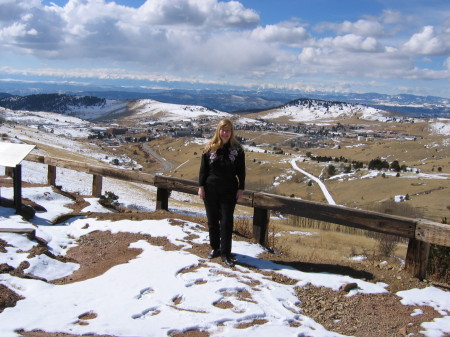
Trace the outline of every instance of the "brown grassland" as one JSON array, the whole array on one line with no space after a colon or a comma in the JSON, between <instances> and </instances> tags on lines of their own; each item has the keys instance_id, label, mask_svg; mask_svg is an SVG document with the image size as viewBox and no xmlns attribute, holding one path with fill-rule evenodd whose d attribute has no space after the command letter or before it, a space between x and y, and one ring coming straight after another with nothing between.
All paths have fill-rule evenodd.
<instances>
[{"instance_id":1,"label":"brown grassland","mask_svg":"<svg viewBox=\"0 0 450 337\"><path fill-rule=\"evenodd\" d=\"M329 140L327 146L320 148L306 148L294 149L289 146L289 141L296 135L270 132L236 131L237 135L253 141L268 153L247 151L246 159L247 167L247 189L306 199L321 202L327 202L317 184L307 185L310 179L292 168L291 159L301 156L305 157L308 151L317 156L343 157L350 161L363 161L366 168L369 161L376 158L382 158L389 162L398 160L400 164L414 168L413 172L401 173L398 178L393 174L386 174L384 179L380 173L374 178L356 179L368 174L367 169L353 174L352 178L334 179L326 179L325 183L337 204L366 209L373 209L374 204L388 200L393 200L394 196L408 194L411 199L407 201L422 217L439 222L450 215L450 199L448 198L450 185L450 147L443 145L443 136L434 136L429 134L428 122L404 123L389 123L371 122L370 130L380 129L397 133L384 139L377 139L370 141L360 141L355 138ZM185 138L160 138L149 143L150 147L173 164L174 169L163 174L190 180L196 180L198 176L199 161L204 145L189 141ZM131 145L120 149L143 165L143 171L153 171L159 164L146 158L142 159L141 150L136 150L137 145ZM310 160L300 161L296 165L317 177L329 163L318 163ZM438 174L439 167L439 173L444 179L428 179L414 172L418 169L422 174ZM405 134L416 137L416 141L400 139L399 134ZM281 147L286 154L275 154L271 151L274 146ZM342 124L353 125L361 120L338 121ZM339 168L340 163L330 163ZM273 185L276 179L279 184Z\"/></svg>"},{"instance_id":2,"label":"brown grassland","mask_svg":"<svg viewBox=\"0 0 450 337\"><path fill-rule=\"evenodd\" d=\"M257 144L259 151L248 150L246 154L247 172L247 189L265 192L320 202L327 202L317 183L310 184L310 179L300 172L294 170L291 164L292 159L298 157L305 158L307 151L316 156L344 157L350 161L363 161L364 169L353 173L350 177L339 179L325 179L325 184L336 203L350 207L380 211L415 218L423 218L438 222L450 217L450 198L448 198L450 185L450 149L446 144L445 136L431 134L428 121L417 121L410 123L367 121L354 118L327 121L328 125L362 126L367 130L383 131L387 137L364 141L353 138L339 138L327 140L324 145L316 148L292 148L290 142L298 136L290 133L249 131L237 130L235 134ZM318 235L285 235L278 237L276 233L299 230L298 219L291 217L279 217L273 216L271 220L271 245L277 250L303 261L312 261L317 259L344 260L356 255L366 255L374 264L379 258L379 240L369 237L363 232L338 226L324 230L329 224L319 225L315 222L310 222L303 226L303 230L309 232L308 227L315 227L312 231ZM204 145L187 138L162 137L148 143L152 150L173 164L173 169L162 174L197 181L200 158ZM413 172L401 172L398 177L393 173L388 173L383 177L381 173L371 178L361 178L368 175L367 164L374 158L382 158L390 163L396 159L402 165L413 168ZM162 168L158 162L149 158L138 144L131 144L116 150L129 156L142 165L142 171L151 172ZM330 163L320 163L307 159L297 161L297 165L317 178ZM404 259L406 252L406 243L400 242L396 246L394 255L400 259ZM236 218L252 216L252 209L237 206ZM395 195L408 195L410 199L402 203L394 202ZM198 198L192 197L190 203L202 208L202 204ZM284 154L275 154L272 150L275 146L283 149ZM436 174L431 180L422 174ZM341 163L331 163L339 169ZM443 179L436 179L438 173ZM422 175L415 173L419 169Z\"/></svg>"},{"instance_id":3,"label":"brown grassland","mask_svg":"<svg viewBox=\"0 0 450 337\"><path fill-rule=\"evenodd\" d=\"M325 179L324 183L337 204L355 208L367 209L416 218L423 218L438 222L450 218L450 152L448 136L431 135L429 121L424 120L408 123L368 121L354 118L326 121L327 125L362 126L366 131L375 130L384 132L387 137L364 141L353 138L338 138L325 140L320 147L306 148L292 148L290 142L299 136L291 133L236 130L236 134L255 144L260 150L248 150L246 154L247 172L246 189L265 192L320 202L327 202L317 183L310 183L310 179L300 172L294 170L291 164L293 158L301 157L297 165L317 178L330 163L319 163L306 158L307 151L316 156L344 157L350 161L363 161L365 168L341 179ZM350 256L361 254L375 257L378 241L356 232L341 229L324 231L314 223L304 226L306 232L311 225L319 235L284 235L282 240L273 235L272 246L305 260L326 256L333 256L346 259ZM172 169L161 174L197 181L200 158L204 145L191 138L173 138L165 136L151 141L145 145L172 164ZM130 143L119 146L94 145L86 140L85 146L103 154L105 159L121 153L140 165L143 172L152 173L163 168L160 162L146 152L142 143ZM371 178L361 178L369 174L366 168L369 161L376 158L382 158L389 162L398 160L400 164L420 170L422 176L414 172L402 173L398 177L391 173L383 177L381 173ZM99 160L87 157L77 149L62 150L37 142L38 147L50 156L95 163ZM298 229L298 222L295 218L274 216L271 220L272 233ZM252 217L252 208L237 206L237 217ZM203 204L195 196L185 196L191 205L202 210ZM137 185L138 193L147 194L146 199L151 203L156 197ZM400 204L393 201L395 195L409 195L410 199ZM399 243L396 256L404 259L406 246ZM129 117L116 121L120 125L131 125ZM283 149L284 154L276 154L272 151L275 146ZM171 200L171 204L183 207L183 201ZM434 178L427 178L422 174L433 174ZM338 169L343 164L332 162ZM443 179L435 179L439 174Z\"/></svg>"}]
</instances>

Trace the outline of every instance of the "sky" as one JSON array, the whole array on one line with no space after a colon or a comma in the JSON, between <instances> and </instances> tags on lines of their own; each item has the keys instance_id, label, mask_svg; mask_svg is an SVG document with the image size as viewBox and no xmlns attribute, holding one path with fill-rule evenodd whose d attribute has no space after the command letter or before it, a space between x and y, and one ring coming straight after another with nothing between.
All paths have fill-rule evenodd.
<instances>
[{"instance_id":1,"label":"sky","mask_svg":"<svg viewBox=\"0 0 450 337\"><path fill-rule=\"evenodd\" d=\"M7 82L11 81L61 83L116 85L126 87L152 88L165 85L179 86L188 85L207 87L222 86L313 91L345 92L429 95L450 98L450 7L447 0L341 0L252 0L230 1L208 0L149 0L145 1L67 0L44 1L36 0L0 0L0 81Z\"/></svg>"}]
</instances>

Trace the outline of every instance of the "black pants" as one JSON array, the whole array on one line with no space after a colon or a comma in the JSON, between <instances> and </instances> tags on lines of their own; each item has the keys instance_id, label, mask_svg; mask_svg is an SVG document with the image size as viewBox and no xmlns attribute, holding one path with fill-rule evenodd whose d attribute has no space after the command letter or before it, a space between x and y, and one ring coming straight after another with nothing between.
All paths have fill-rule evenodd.
<instances>
[{"instance_id":1,"label":"black pants","mask_svg":"<svg viewBox=\"0 0 450 337\"><path fill-rule=\"evenodd\" d=\"M237 202L236 197L237 189L233 189L207 185L205 188L205 197L204 201L208 223L210 243L211 248L215 250L220 250L222 256L228 256L231 254L232 242L233 220L235 207Z\"/></svg>"}]
</instances>

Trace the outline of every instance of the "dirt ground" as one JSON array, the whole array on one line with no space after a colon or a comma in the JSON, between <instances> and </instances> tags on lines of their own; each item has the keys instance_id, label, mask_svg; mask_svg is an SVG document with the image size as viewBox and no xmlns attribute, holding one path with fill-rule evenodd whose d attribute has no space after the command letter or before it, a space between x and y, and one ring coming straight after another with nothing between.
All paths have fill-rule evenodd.
<instances>
[{"instance_id":1,"label":"dirt ground","mask_svg":"<svg viewBox=\"0 0 450 337\"><path fill-rule=\"evenodd\" d=\"M350 297L346 296L348 290L333 291L327 288L318 288L311 285L296 288L296 292L301 304L302 313L323 325L326 329L346 335L369 337L422 336L420 324L442 316L432 308L425 306L417 308L422 310L422 315L410 316L415 308L401 304L400 298L394 294L398 291L429 286L431 282L421 281L411 277L402 270L386 266L361 262L356 264L354 262L334 264L329 261L306 263L266 252L262 258L291 266L303 271L336 273L371 282L384 282L388 284L389 293L381 294L361 294ZM81 268L69 276L53 281L54 284L68 284L99 276L117 264L125 263L139 254L141 250L129 248L129 243L144 239L153 244L161 245L167 250L177 249L169 241L162 238L154 238L149 235L124 233L112 234L108 231L96 231L80 238L78 246L69 250L64 260L79 263ZM175 226L183 220L194 221L202 225L206 229L205 219L161 211L147 213L132 211L123 213L98 213L88 215L101 219L115 220L126 219L154 219L171 218ZM14 306L21 298L9 288L0 285L0 314L5 308ZM20 334L25 337L70 337L77 336L64 333L49 333L42 331L21 331ZM23 272L28 266L22 265L15 269L3 263L0 267L0 273L8 273L21 277L34 277ZM208 245L193 244L190 252L206 259L209 251ZM292 284L294 281L276 274L258 270L252 267L254 271L262 273L279 283ZM189 331L171 335L177 337L205 337L210 335L203 331ZM30 254L49 254L44 243L33 250ZM235 232L233 240L251 240ZM6 242L0 240L0 253L5 250ZM448 285L434 285L450 292ZM83 321L96 317L80 317L80 325ZM80 207L74 207L74 214L78 214ZM254 322L254 324L264 324L264 322ZM94 337L107 337L101 334Z\"/></svg>"}]
</instances>

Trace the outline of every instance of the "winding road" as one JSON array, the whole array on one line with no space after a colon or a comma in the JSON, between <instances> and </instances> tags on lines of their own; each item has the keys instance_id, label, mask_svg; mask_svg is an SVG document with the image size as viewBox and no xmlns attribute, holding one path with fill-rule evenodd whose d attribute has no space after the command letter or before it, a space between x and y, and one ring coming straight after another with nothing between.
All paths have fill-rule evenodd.
<instances>
[{"instance_id":1,"label":"winding road","mask_svg":"<svg viewBox=\"0 0 450 337\"><path fill-rule=\"evenodd\" d=\"M163 165L163 168L159 169L161 170L153 171L153 173L162 173L170 170L173 168L173 164L163 157L162 157L150 148L147 143L144 143L143 146L143 150L147 152L148 154L152 156Z\"/></svg>"},{"instance_id":2,"label":"winding road","mask_svg":"<svg viewBox=\"0 0 450 337\"><path fill-rule=\"evenodd\" d=\"M291 164L294 169L302 173L313 180L318 184L322 191L328 203L332 205L336 205L336 203L327 189L324 183L318 178L298 167L297 163L296 162L301 159L299 158L301 157L296 157L291 160Z\"/></svg>"}]
</instances>

